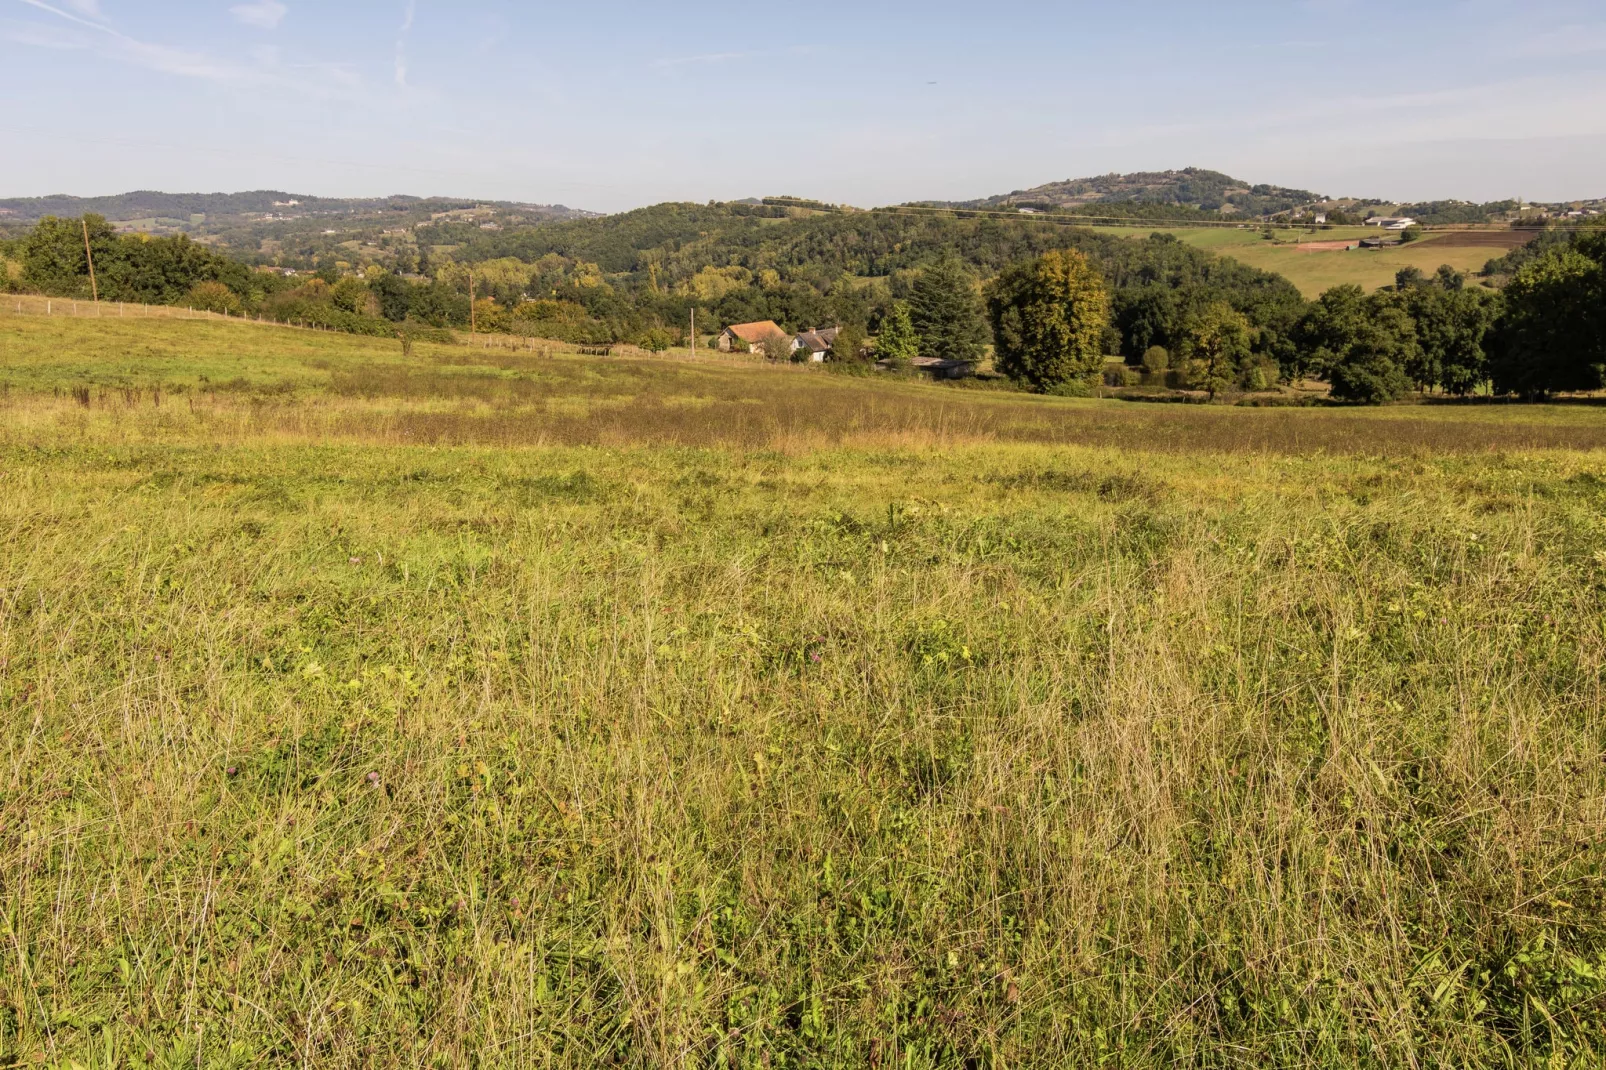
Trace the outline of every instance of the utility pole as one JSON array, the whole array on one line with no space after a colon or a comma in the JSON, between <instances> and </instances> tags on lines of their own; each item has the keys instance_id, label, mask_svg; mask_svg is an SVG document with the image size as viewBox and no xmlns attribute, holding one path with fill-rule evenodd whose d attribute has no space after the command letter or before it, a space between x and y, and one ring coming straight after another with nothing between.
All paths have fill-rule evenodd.
<instances>
[{"instance_id":1,"label":"utility pole","mask_svg":"<svg viewBox=\"0 0 1606 1070\"><path fill-rule=\"evenodd\" d=\"M470 269L469 274L471 309L471 346L473 345L477 331L476 329L475 296L475 281L472 269Z\"/></svg>"},{"instance_id":2,"label":"utility pole","mask_svg":"<svg viewBox=\"0 0 1606 1070\"><path fill-rule=\"evenodd\" d=\"M81 218L87 260L92 289L92 295L98 316L98 287L96 280L87 224L87 216Z\"/></svg>"},{"instance_id":3,"label":"utility pole","mask_svg":"<svg viewBox=\"0 0 1606 1070\"><path fill-rule=\"evenodd\" d=\"M694 360L696 356L696 338L695 315L695 305L690 310L690 344L691 356Z\"/></svg>"}]
</instances>

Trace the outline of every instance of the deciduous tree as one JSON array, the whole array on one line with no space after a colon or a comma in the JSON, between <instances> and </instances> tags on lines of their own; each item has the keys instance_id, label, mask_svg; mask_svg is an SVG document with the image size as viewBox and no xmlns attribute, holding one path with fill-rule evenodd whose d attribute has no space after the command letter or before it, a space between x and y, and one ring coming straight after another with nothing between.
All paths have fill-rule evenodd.
<instances>
[{"instance_id":1,"label":"deciduous tree","mask_svg":"<svg viewBox=\"0 0 1606 1070\"><path fill-rule=\"evenodd\" d=\"M1571 246L1553 249L1520 269L1505 291L1505 315L1499 327L1490 363L1495 389L1535 397L1554 392L1597 389L1606 382L1606 233L1583 238Z\"/></svg>"},{"instance_id":2,"label":"deciduous tree","mask_svg":"<svg viewBox=\"0 0 1606 1070\"><path fill-rule=\"evenodd\" d=\"M1013 379L1040 391L1060 389L1076 383L1090 384L1104 367L1102 339L1110 317L1110 298L1102 278L1085 256L1073 250L1055 251L1007 270L988 289L987 304L994 330L997 368Z\"/></svg>"},{"instance_id":3,"label":"deciduous tree","mask_svg":"<svg viewBox=\"0 0 1606 1070\"><path fill-rule=\"evenodd\" d=\"M1205 389L1211 399L1236 380L1241 366L1250 355L1252 332L1247 318L1224 302L1215 302L1189 321L1184 338L1183 356L1189 384L1198 389Z\"/></svg>"},{"instance_id":4,"label":"deciduous tree","mask_svg":"<svg viewBox=\"0 0 1606 1070\"><path fill-rule=\"evenodd\" d=\"M1311 308L1300 324L1296 336L1317 374L1327 376L1335 398L1378 405L1404 396L1411 387L1405 368L1419 359L1414 324L1395 293L1384 292L1368 296L1357 286L1342 286L1327 291Z\"/></svg>"}]
</instances>

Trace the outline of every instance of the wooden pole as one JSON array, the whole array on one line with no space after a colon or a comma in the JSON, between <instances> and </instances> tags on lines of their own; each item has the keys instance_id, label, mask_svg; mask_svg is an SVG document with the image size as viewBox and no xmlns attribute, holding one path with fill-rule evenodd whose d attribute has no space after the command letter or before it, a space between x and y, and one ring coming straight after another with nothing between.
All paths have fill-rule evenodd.
<instances>
[{"instance_id":1,"label":"wooden pole","mask_svg":"<svg viewBox=\"0 0 1606 1070\"><path fill-rule=\"evenodd\" d=\"M470 269L469 274L471 309L471 344L472 346L476 333L475 292L475 281L472 269Z\"/></svg>"},{"instance_id":2,"label":"wooden pole","mask_svg":"<svg viewBox=\"0 0 1606 1070\"><path fill-rule=\"evenodd\" d=\"M98 316L98 286L96 280L87 224L87 216L81 218L88 268L92 286L92 293Z\"/></svg>"},{"instance_id":3,"label":"wooden pole","mask_svg":"<svg viewBox=\"0 0 1606 1070\"><path fill-rule=\"evenodd\" d=\"M692 306L690 314L690 341L691 357L695 360L696 354L695 306Z\"/></svg>"}]
</instances>

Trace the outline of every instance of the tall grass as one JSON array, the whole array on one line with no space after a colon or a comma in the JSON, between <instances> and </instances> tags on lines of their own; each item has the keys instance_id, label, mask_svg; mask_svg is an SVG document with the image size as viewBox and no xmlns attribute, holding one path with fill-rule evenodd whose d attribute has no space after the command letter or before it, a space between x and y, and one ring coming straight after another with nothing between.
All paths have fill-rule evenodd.
<instances>
[{"instance_id":1,"label":"tall grass","mask_svg":"<svg viewBox=\"0 0 1606 1070\"><path fill-rule=\"evenodd\" d=\"M405 372L405 389L343 389L333 377L279 397L201 389L129 400L97 384L87 405L41 388L7 395L0 462L0 1054L61 1065L952 1066L1598 1066L1606 1046L1606 701L1606 466L1585 411L1472 412L1465 420L1128 407L965 396L914 386L863 396L826 377L756 370L730 380L691 365L654 422L612 384L663 379L597 362L562 362L551 393L499 400L452 393L447 365ZM692 434L676 411L729 425L729 403L797 414L764 434ZM460 420L461 445L397 445L396 426L437 413ZM567 405L579 430L494 444L490 421L551 419ZM1046 439L1021 443L999 428L1031 418ZM1547 449L1500 441L1516 425Z\"/></svg>"}]
</instances>

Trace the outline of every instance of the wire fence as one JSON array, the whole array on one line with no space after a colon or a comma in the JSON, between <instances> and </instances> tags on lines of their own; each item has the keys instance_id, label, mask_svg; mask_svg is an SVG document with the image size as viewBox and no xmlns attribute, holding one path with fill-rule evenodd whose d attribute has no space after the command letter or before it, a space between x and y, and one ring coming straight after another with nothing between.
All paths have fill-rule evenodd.
<instances>
[{"instance_id":1,"label":"wire fence","mask_svg":"<svg viewBox=\"0 0 1606 1070\"><path fill-rule=\"evenodd\" d=\"M19 315L41 315L74 318L115 318L223 320L234 322L259 322L258 318L242 315L231 315L184 307L135 303L10 294L0 297L0 309Z\"/></svg>"},{"instance_id":2,"label":"wire fence","mask_svg":"<svg viewBox=\"0 0 1606 1070\"><path fill-rule=\"evenodd\" d=\"M344 332L318 324L276 319L261 313L223 313L190 307L11 294L0 295L0 314L82 319L207 321L311 331L379 342L387 340L382 336ZM544 359L560 354L579 354L631 359L687 360L695 358L699 362L752 364L765 362L762 356L722 352L709 340L700 339L695 351L680 345L658 353L627 343L596 346L519 334L458 331L451 332L454 344L477 349L529 354Z\"/></svg>"},{"instance_id":3,"label":"wire fence","mask_svg":"<svg viewBox=\"0 0 1606 1070\"><path fill-rule=\"evenodd\" d=\"M122 301L79 299L30 295L0 294L0 312L16 315L33 315L81 319L145 319L211 321L341 333L320 325L292 320L279 320L263 314L220 312L184 306L157 305Z\"/></svg>"}]
</instances>

